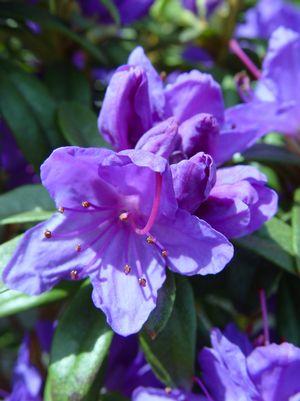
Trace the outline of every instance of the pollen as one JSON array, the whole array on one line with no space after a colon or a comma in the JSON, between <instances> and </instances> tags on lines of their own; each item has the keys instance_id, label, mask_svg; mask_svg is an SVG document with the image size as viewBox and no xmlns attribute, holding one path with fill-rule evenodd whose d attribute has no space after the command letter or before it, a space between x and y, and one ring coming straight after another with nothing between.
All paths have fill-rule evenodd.
<instances>
[{"instance_id":1,"label":"pollen","mask_svg":"<svg viewBox=\"0 0 300 401\"><path fill-rule=\"evenodd\" d=\"M70 272L70 276L71 280L77 280L78 278L78 272L77 270L73 270Z\"/></svg>"},{"instance_id":2,"label":"pollen","mask_svg":"<svg viewBox=\"0 0 300 401\"><path fill-rule=\"evenodd\" d=\"M65 210L64 207L63 208L62 206L58 208L58 212L62 214L63 214Z\"/></svg>"},{"instance_id":3,"label":"pollen","mask_svg":"<svg viewBox=\"0 0 300 401\"><path fill-rule=\"evenodd\" d=\"M167 249L166 251L165 249L161 251L161 254L165 259L168 255Z\"/></svg>"},{"instance_id":4,"label":"pollen","mask_svg":"<svg viewBox=\"0 0 300 401\"><path fill-rule=\"evenodd\" d=\"M127 221L129 216L129 213L127 212L122 212L119 216L119 220L123 222Z\"/></svg>"},{"instance_id":5,"label":"pollen","mask_svg":"<svg viewBox=\"0 0 300 401\"><path fill-rule=\"evenodd\" d=\"M90 202L86 201L84 201L83 200L82 205L84 208L89 208L91 206Z\"/></svg>"},{"instance_id":6,"label":"pollen","mask_svg":"<svg viewBox=\"0 0 300 401\"><path fill-rule=\"evenodd\" d=\"M45 238L47 238L48 239L52 237L52 234L50 230L46 230L44 233Z\"/></svg>"},{"instance_id":7,"label":"pollen","mask_svg":"<svg viewBox=\"0 0 300 401\"><path fill-rule=\"evenodd\" d=\"M80 244L78 244L77 246L76 244L75 250L78 252L82 251L80 250L82 249Z\"/></svg>"},{"instance_id":8,"label":"pollen","mask_svg":"<svg viewBox=\"0 0 300 401\"><path fill-rule=\"evenodd\" d=\"M127 276L131 271L131 269L130 265L126 264L124 268L124 272Z\"/></svg>"},{"instance_id":9,"label":"pollen","mask_svg":"<svg viewBox=\"0 0 300 401\"><path fill-rule=\"evenodd\" d=\"M139 282L140 286L144 288L145 287L147 286L147 282L145 278L139 278Z\"/></svg>"},{"instance_id":10,"label":"pollen","mask_svg":"<svg viewBox=\"0 0 300 401\"><path fill-rule=\"evenodd\" d=\"M150 235L148 236L147 236L146 240L148 244L154 244L155 242L154 238Z\"/></svg>"}]
</instances>

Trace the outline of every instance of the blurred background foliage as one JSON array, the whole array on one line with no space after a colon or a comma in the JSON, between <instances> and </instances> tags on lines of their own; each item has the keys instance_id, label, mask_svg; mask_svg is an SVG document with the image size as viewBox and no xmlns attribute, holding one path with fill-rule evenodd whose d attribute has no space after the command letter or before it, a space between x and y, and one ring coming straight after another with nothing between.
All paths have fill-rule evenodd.
<instances>
[{"instance_id":1,"label":"blurred background foliage","mask_svg":"<svg viewBox=\"0 0 300 401\"><path fill-rule=\"evenodd\" d=\"M164 78L172 73L196 68L209 73L221 84L227 106L241 102L236 87L236 74L245 69L241 63L228 49L228 41L232 36L238 21L243 21L245 11L254 5L254 1L226 0L210 18L203 12L197 16L182 7L179 0L157 0L146 18L122 27L117 9L111 6L110 0L103 1L111 12L114 23L103 25L94 19L83 17L76 0L42 0L34 4L23 1L4 1L0 0L0 103L1 123L8 127L21 153L27 176L25 185L15 185L12 179L14 168L1 170L0 191L0 271L4 268L24 230L50 216L54 210L53 203L39 182L38 172L41 164L54 148L67 145L90 146L108 146L98 134L97 117L110 76L116 67L126 62L129 52L140 44ZM210 327L221 327L234 320L241 328L253 334L260 333L261 327L258 288L265 288L272 307L270 323L277 341L284 339L300 346L300 316L299 312L300 272L300 158L282 136L275 133L269 135L243 155L237 155L232 163L244 163L256 165L268 176L270 185L278 191L280 198L280 209L278 215L258 232L235 241L236 255L230 266L217 276L195 278L189 282L179 277L170 279L160 292L164 304L163 309L155 312L141 334L141 345L154 370L166 385L179 384L193 376L197 338L197 349L207 343ZM86 348L92 350L100 337L104 345L98 349L99 357L92 359L93 373L87 371L80 400L96 399L87 396L95 380L105 367L105 357L111 338L100 311L95 309L86 293L90 290L88 284L76 283L62 283L51 291L36 297L29 297L8 289L0 282L0 388L9 388L9 377L24 330L33 330L38 319L58 320L58 329L54 342L46 388L46 400L68 400L66 395L72 384L68 378L73 365L61 367L53 364L58 355L62 355L67 340L72 332L73 349L67 351L75 354L77 366L84 366ZM266 40L247 41L246 52L259 67L266 50ZM42 358L34 334L31 339L37 365L42 366L45 378L48 361ZM58 387L63 377L65 394L52 393L52 389ZM2 128L0 143L4 150L8 143ZM201 57L190 57L191 48L201 50ZM168 342L169 357L164 360L166 341ZM182 316L186 330L182 330L178 316ZM153 341L150 334L153 330L159 335ZM19 163L20 156L18 152L12 164ZM163 366L156 366L155 359L164 361ZM77 308L78 302L85 302L85 308ZM93 322L93 327L86 328L88 322ZM85 330L91 334L86 339ZM123 400L116 395L112 399Z\"/></svg>"}]
</instances>

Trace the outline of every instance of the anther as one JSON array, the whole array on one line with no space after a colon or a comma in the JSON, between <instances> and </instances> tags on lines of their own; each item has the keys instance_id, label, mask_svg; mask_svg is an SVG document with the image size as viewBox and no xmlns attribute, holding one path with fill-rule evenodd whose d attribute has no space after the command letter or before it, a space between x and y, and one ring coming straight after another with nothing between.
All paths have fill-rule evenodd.
<instances>
[{"instance_id":1,"label":"anther","mask_svg":"<svg viewBox=\"0 0 300 401\"><path fill-rule=\"evenodd\" d=\"M139 283L141 287L146 287L147 283L146 279L144 278L139 278Z\"/></svg>"},{"instance_id":2,"label":"anther","mask_svg":"<svg viewBox=\"0 0 300 401\"><path fill-rule=\"evenodd\" d=\"M128 220L129 213L127 212L122 212L119 216L119 220L123 222Z\"/></svg>"},{"instance_id":3,"label":"anther","mask_svg":"<svg viewBox=\"0 0 300 401\"><path fill-rule=\"evenodd\" d=\"M52 234L50 230L46 230L44 233L45 238L47 238L48 239L52 237Z\"/></svg>"},{"instance_id":4,"label":"anther","mask_svg":"<svg viewBox=\"0 0 300 401\"><path fill-rule=\"evenodd\" d=\"M235 129L236 128L236 124L233 123L231 126L231 129Z\"/></svg>"},{"instance_id":5,"label":"anther","mask_svg":"<svg viewBox=\"0 0 300 401\"><path fill-rule=\"evenodd\" d=\"M171 395L172 389L170 387L165 387L165 393L169 395L170 393Z\"/></svg>"},{"instance_id":6,"label":"anther","mask_svg":"<svg viewBox=\"0 0 300 401\"><path fill-rule=\"evenodd\" d=\"M124 268L124 273L127 275L131 272L131 268L127 263Z\"/></svg>"},{"instance_id":7,"label":"anther","mask_svg":"<svg viewBox=\"0 0 300 401\"><path fill-rule=\"evenodd\" d=\"M147 236L146 240L148 244L154 244L155 242L154 238L150 235L148 236Z\"/></svg>"},{"instance_id":8,"label":"anther","mask_svg":"<svg viewBox=\"0 0 300 401\"><path fill-rule=\"evenodd\" d=\"M83 200L82 205L84 208L89 208L90 206L90 202L86 201L84 201Z\"/></svg>"},{"instance_id":9,"label":"anther","mask_svg":"<svg viewBox=\"0 0 300 401\"><path fill-rule=\"evenodd\" d=\"M161 251L161 255L165 258L168 256L167 249L166 251L165 249Z\"/></svg>"},{"instance_id":10,"label":"anther","mask_svg":"<svg viewBox=\"0 0 300 401\"><path fill-rule=\"evenodd\" d=\"M78 278L78 271L76 270L72 270L70 273L70 278L73 280L77 280Z\"/></svg>"},{"instance_id":11,"label":"anther","mask_svg":"<svg viewBox=\"0 0 300 401\"><path fill-rule=\"evenodd\" d=\"M82 249L80 244L78 244L78 246L77 244L75 248L77 252L80 252L81 250Z\"/></svg>"},{"instance_id":12,"label":"anther","mask_svg":"<svg viewBox=\"0 0 300 401\"><path fill-rule=\"evenodd\" d=\"M62 213L63 214L65 210L64 207L59 207L58 209L59 213Z\"/></svg>"}]
</instances>

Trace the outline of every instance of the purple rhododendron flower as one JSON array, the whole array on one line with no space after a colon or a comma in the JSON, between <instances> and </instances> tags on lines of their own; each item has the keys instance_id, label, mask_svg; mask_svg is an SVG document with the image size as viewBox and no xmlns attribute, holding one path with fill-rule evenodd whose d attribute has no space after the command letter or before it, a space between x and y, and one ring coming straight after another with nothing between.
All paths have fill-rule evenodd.
<instances>
[{"instance_id":1,"label":"purple rhododendron flower","mask_svg":"<svg viewBox=\"0 0 300 401\"><path fill-rule=\"evenodd\" d=\"M291 29L300 33L300 9L289 1L281 0L259 0L255 7L247 11L245 15L245 22L239 25L236 31L236 36L247 38L263 38L268 39L275 30L280 27L283 27Z\"/></svg>"},{"instance_id":2,"label":"purple rhododendron flower","mask_svg":"<svg viewBox=\"0 0 300 401\"><path fill-rule=\"evenodd\" d=\"M265 175L259 172L256 168L249 166L236 166L226 168L218 169L216 183L210 192L206 202L201 204L196 214L211 224L212 227L221 232L228 238L235 238L249 234L261 227L263 223L271 219L277 210L278 197L274 191L266 187L267 179Z\"/></svg>"},{"instance_id":3,"label":"purple rhododendron flower","mask_svg":"<svg viewBox=\"0 0 300 401\"><path fill-rule=\"evenodd\" d=\"M146 361L143 352L139 349L139 345L137 336L130 336L126 338L115 335L113 339L108 358L108 363L105 380L105 386L108 391L117 392L125 396L130 397L135 388L141 386L148 387L148 386L160 388L161 384L156 378L153 373L150 366Z\"/></svg>"},{"instance_id":4,"label":"purple rhododendron flower","mask_svg":"<svg viewBox=\"0 0 300 401\"><path fill-rule=\"evenodd\" d=\"M206 399L202 396L190 394L180 390L168 389L161 389L150 387L147 388L143 387L138 387L134 392L132 397L132 401L205 401Z\"/></svg>"},{"instance_id":5,"label":"purple rhododendron flower","mask_svg":"<svg viewBox=\"0 0 300 401\"><path fill-rule=\"evenodd\" d=\"M187 62L196 63L200 63L204 66L208 68L209 68L213 67L214 63L212 58L208 52L205 49L198 46L192 45L188 45L184 50L182 54L183 60L184 58Z\"/></svg>"},{"instance_id":6,"label":"purple rhododendron flower","mask_svg":"<svg viewBox=\"0 0 300 401\"><path fill-rule=\"evenodd\" d=\"M233 256L233 247L223 235L213 229L205 222L178 206L174 192L171 172L167 160L144 150L129 150L118 153L106 149L67 147L56 149L41 167L41 178L60 211L49 220L40 224L26 232L10 262L3 272L3 279L8 287L33 295L49 290L62 279L80 279L89 276L93 286L93 302L106 313L108 322L116 332L125 336L139 331L156 305L157 293L166 279L166 265L173 271L186 275L219 273Z\"/></svg>"},{"instance_id":7,"label":"purple rhododendron flower","mask_svg":"<svg viewBox=\"0 0 300 401\"><path fill-rule=\"evenodd\" d=\"M234 153L243 151L257 140L257 131L251 127L247 130L240 131L226 116L229 110L225 111L222 93L219 84L209 75L196 70L178 75L174 83L169 84L165 87L161 78L157 73L141 47L137 47L131 54L128 60L128 64L117 69L111 80L106 93L98 121L99 130L106 140L117 150L133 148L144 133L149 130L159 122L173 116L179 125L179 135L182 143L179 148L188 158L200 151L210 154L218 165L230 159Z\"/></svg>"},{"instance_id":8,"label":"purple rhododendron flower","mask_svg":"<svg viewBox=\"0 0 300 401\"><path fill-rule=\"evenodd\" d=\"M34 172L33 168L28 163L25 159L17 145L15 140L9 129L3 120L0 120L0 167L1 169L7 177L6 181L6 185L7 189L12 189L21 185L33 183L38 181L38 179Z\"/></svg>"},{"instance_id":9,"label":"purple rhododendron flower","mask_svg":"<svg viewBox=\"0 0 300 401\"><path fill-rule=\"evenodd\" d=\"M228 119L232 124L236 124L238 130L248 130L255 129L260 136L272 131L277 131L290 136L299 136L300 118L300 97L298 89L300 85L300 34L284 28L278 28L273 34L270 40L268 52L264 60L262 73L250 102L233 107L228 114Z\"/></svg>"},{"instance_id":10,"label":"purple rhododendron flower","mask_svg":"<svg viewBox=\"0 0 300 401\"><path fill-rule=\"evenodd\" d=\"M121 23L125 25L129 24L139 19L147 14L154 1L155 0L141 0L137 1L133 0L113 0L114 4L118 10L120 17ZM108 8L103 5L100 0L78 0L83 13L89 17L97 17L101 22L105 23L109 23L113 22L112 16L109 12Z\"/></svg>"},{"instance_id":11,"label":"purple rhododendron flower","mask_svg":"<svg viewBox=\"0 0 300 401\"><path fill-rule=\"evenodd\" d=\"M214 329L211 334L211 338L212 348L204 348L200 354L200 361L203 371L203 380L208 389L212 399L215 401L230 401L234 400L247 401L291 401L294 396L300 396L300 383L299 379L300 359L300 349L289 343L283 343L279 345L273 343L269 345L258 347L254 349L246 336L236 330L233 326L229 326L223 335L218 329Z\"/></svg>"},{"instance_id":12,"label":"purple rhododendron flower","mask_svg":"<svg viewBox=\"0 0 300 401\"><path fill-rule=\"evenodd\" d=\"M41 376L37 369L31 364L30 360L29 341L29 337L25 336L20 348L17 361L14 369L13 382L12 392L9 396L5 398L5 401L42 401L40 394L42 386L42 381Z\"/></svg>"}]
</instances>

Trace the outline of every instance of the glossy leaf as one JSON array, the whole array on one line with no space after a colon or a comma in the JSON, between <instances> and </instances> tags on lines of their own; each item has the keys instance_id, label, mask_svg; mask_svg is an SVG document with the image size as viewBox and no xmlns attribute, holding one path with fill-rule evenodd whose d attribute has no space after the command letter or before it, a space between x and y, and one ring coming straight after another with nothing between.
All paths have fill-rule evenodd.
<instances>
[{"instance_id":1,"label":"glossy leaf","mask_svg":"<svg viewBox=\"0 0 300 401\"><path fill-rule=\"evenodd\" d=\"M91 299L91 287L84 285L78 292L63 315L59 320L52 346L49 371L46 384L45 397L45 401L67 401L96 400L96 394L91 394L91 390L97 377L99 371L109 349L113 334L106 324L104 316L101 311L94 306Z\"/></svg>"},{"instance_id":2,"label":"glossy leaf","mask_svg":"<svg viewBox=\"0 0 300 401\"><path fill-rule=\"evenodd\" d=\"M299 189L295 192L294 203L292 210L292 224L293 244L293 248L295 253L297 269L300 274L300 189Z\"/></svg>"},{"instance_id":3,"label":"glossy leaf","mask_svg":"<svg viewBox=\"0 0 300 401\"><path fill-rule=\"evenodd\" d=\"M45 82L52 96L58 101L73 101L88 106L91 101L91 96L90 85L83 72L80 71L73 66L67 63L61 64L62 63L57 63L48 67L45 73Z\"/></svg>"},{"instance_id":4,"label":"glossy leaf","mask_svg":"<svg viewBox=\"0 0 300 401\"><path fill-rule=\"evenodd\" d=\"M299 312L300 304L299 297L300 285L300 281L286 276L281 281L278 293L277 308L277 324L280 336L285 341L291 342L295 345L300 346L300 321Z\"/></svg>"},{"instance_id":5,"label":"glossy leaf","mask_svg":"<svg viewBox=\"0 0 300 401\"><path fill-rule=\"evenodd\" d=\"M168 271L166 280L163 286L158 293L157 305L150 315L145 325L144 324L144 329L150 337L154 338L163 330L169 319L171 315L173 308L175 300L176 292L176 288L174 276L170 271Z\"/></svg>"},{"instance_id":6,"label":"glossy leaf","mask_svg":"<svg viewBox=\"0 0 300 401\"><path fill-rule=\"evenodd\" d=\"M286 148L279 146L262 143L263 144L257 144L253 145L250 149L243 153L243 157L244 157L246 161L254 161L274 164L291 165L296 166L300 166L300 157L290 152Z\"/></svg>"},{"instance_id":7,"label":"glossy leaf","mask_svg":"<svg viewBox=\"0 0 300 401\"><path fill-rule=\"evenodd\" d=\"M58 119L61 130L68 142L72 145L86 147L107 147L107 145L101 137L97 127L97 117L89 108L74 102L65 102L60 105L58 113Z\"/></svg>"},{"instance_id":8,"label":"glossy leaf","mask_svg":"<svg viewBox=\"0 0 300 401\"><path fill-rule=\"evenodd\" d=\"M295 266L295 262L292 238L292 230L290 226L277 218L273 218L272 220L265 224L263 228L258 232L248 236L235 240L236 243L245 248L250 250L272 262L281 268L293 274L297 274Z\"/></svg>"},{"instance_id":9,"label":"glossy leaf","mask_svg":"<svg viewBox=\"0 0 300 401\"><path fill-rule=\"evenodd\" d=\"M196 346L196 316L193 292L188 281L184 277L176 276L176 297L174 307L170 318L165 327L157 337L153 339L144 331L140 337L141 344L147 360L158 377L165 385L173 387L183 387L187 389L191 388L194 369Z\"/></svg>"},{"instance_id":10,"label":"glossy leaf","mask_svg":"<svg viewBox=\"0 0 300 401\"><path fill-rule=\"evenodd\" d=\"M20 215L22 221L22 215L20 214L27 213L27 221L37 221L29 218L31 213L33 218L35 212L40 213L51 212L55 210L55 206L48 193L46 189L41 185L36 185L26 185L19 187L0 196L0 216L1 224L4 224L2 220L8 218L6 217L14 216L15 221L17 219L16 215ZM18 222L25 222L24 219L26 220L26 215L23 215L23 221Z\"/></svg>"},{"instance_id":11,"label":"glossy leaf","mask_svg":"<svg viewBox=\"0 0 300 401\"><path fill-rule=\"evenodd\" d=\"M78 44L96 58L98 61L105 62L106 58L99 48L83 37L72 30L60 19L50 14L44 9L40 7L35 7L23 3L10 1L2 1L1 4L0 13L1 17L8 18L13 18L19 21L23 21L25 22L29 20L38 23L43 28L58 32Z\"/></svg>"}]
</instances>

